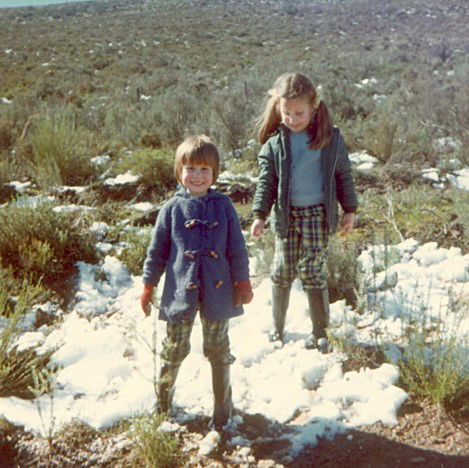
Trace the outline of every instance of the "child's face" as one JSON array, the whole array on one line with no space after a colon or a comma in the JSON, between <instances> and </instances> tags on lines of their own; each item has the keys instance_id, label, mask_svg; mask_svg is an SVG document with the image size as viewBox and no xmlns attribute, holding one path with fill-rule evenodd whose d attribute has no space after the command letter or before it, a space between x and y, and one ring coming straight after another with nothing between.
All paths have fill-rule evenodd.
<instances>
[{"instance_id":1,"label":"child's face","mask_svg":"<svg viewBox=\"0 0 469 468\"><path fill-rule=\"evenodd\" d=\"M182 165L181 180L182 184L191 195L201 197L206 195L209 188L212 184L213 180L213 170L211 166L202 164L200 165L193 164L193 165Z\"/></svg>"},{"instance_id":2,"label":"child's face","mask_svg":"<svg viewBox=\"0 0 469 468\"><path fill-rule=\"evenodd\" d=\"M300 97L290 99L280 98L279 104L279 108L283 124L293 132L300 132L306 129L312 118L314 109L308 98Z\"/></svg>"}]
</instances>

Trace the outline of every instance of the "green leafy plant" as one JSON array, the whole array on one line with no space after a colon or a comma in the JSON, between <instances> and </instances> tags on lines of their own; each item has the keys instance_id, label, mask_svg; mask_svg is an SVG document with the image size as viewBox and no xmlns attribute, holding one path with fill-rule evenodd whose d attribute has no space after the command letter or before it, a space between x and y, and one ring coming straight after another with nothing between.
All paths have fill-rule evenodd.
<instances>
[{"instance_id":1,"label":"green leafy plant","mask_svg":"<svg viewBox=\"0 0 469 468\"><path fill-rule=\"evenodd\" d=\"M95 170L90 157L93 147L93 138L91 133L84 128L77 125L73 114L65 112L58 112L54 114L47 114L36 121L29 137L29 142L31 150L25 162L31 175L40 187L44 189L51 187L63 185L77 185L86 183L94 176Z\"/></svg>"},{"instance_id":2,"label":"green leafy plant","mask_svg":"<svg viewBox=\"0 0 469 468\"><path fill-rule=\"evenodd\" d=\"M462 333L459 324L468 311L467 304L452 300L454 296L452 291L448 291L450 299L448 309L445 314L451 316L451 320L444 319L443 314L439 320L430 320L424 306L418 314L408 313L405 317L404 325L405 329L402 358L399 362L402 382L414 393L430 398L433 402L441 404L453 401L468 382L469 374L467 343L468 338L467 333Z\"/></svg>"},{"instance_id":3,"label":"green leafy plant","mask_svg":"<svg viewBox=\"0 0 469 468\"><path fill-rule=\"evenodd\" d=\"M29 389L35 397L34 402L41 421L43 435L47 438L50 454L53 446L53 439L56 428L56 418L54 412L54 405L55 375L55 369L50 369L47 367L38 368L34 363L31 367L31 372L33 379L33 385L29 387ZM48 409L45 405L41 398L47 395L48 399Z\"/></svg>"},{"instance_id":4,"label":"green leafy plant","mask_svg":"<svg viewBox=\"0 0 469 468\"><path fill-rule=\"evenodd\" d=\"M2 268L10 268L15 278L20 280L26 276L36 282L42 279L42 284L53 290L57 282L63 281L75 272L75 263L79 260L92 261L96 259L93 236L87 233L84 219L74 217L66 213L58 213L53 211L53 206L47 203L42 203L35 207L10 205L0 210L0 260Z\"/></svg>"},{"instance_id":5,"label":"green leafy plant","mask_svg":"<svg viewBox=\"0 0 469 468\"><path fill-rule=\"evenodd\" d=\"M122 241L129 245L118 255L124 265L126 265L130 272L135 275L139 275L142 273L143 263L145 259L147 250L150 240L151 235L150 228L144 231L124 233L121 237Z\"/></svg>"},{"instance_id":6,"label":"green leafy plant","mask_svg":"<svg viewBox=\"0 0 469 468\"><path fill-rule=\"evenodd\" d=\"M159 427L163 419L160 415L152 414L136 418L131 429L131 434L136 447L138 458L144 462L145 466L167 468L171 468L181 466L182 458L178 444L177 438L173 435L160 431Z\"/></svg>"},{"instance_id":7,"label":"green leafy plant","mask_svg":"<svg viewBox=\"0 0 469 468\"><path fill-rule=\"evenodd\" d=\"M344 241L336 235L330 239L328 248L329 252L327 264L329 273L328 282L329 291L333 302L338 299L345 298L349 305L356 306L363 292L361 288L363 281L362 273L359 267L357 259L358 255L358 247L356 243Z\"/></svg>"},{"instance_id":8,"label":"green leafy plant","mask_svg":"<svg viewBox=\"0 0 469 468\"><path fill-rule=\"evenodd\" d=\"M168 149L152 149L147 148L143 149L138 149L126 156L116 164L113 170L116 173L121 173L129 171L136 175L140 175L141 184L155 186L159 195L163 195L167 193L169 189L174 188L176 184L173 171L174 163L174 152Z\"/></svg>"},{"instance_id":9,"label":"green leafy plant","mask_svg":"<svg viewBox=\"0 0 469 468\"><path fill-rule=\"evenodd\" d=\"M0 397L15 396L23 398L33 398L30 388L34 383L33 368L43 368L49 361L51 353L37 355L34 349L18 350L14 344L19 332L19 324L31 305L44 297L45 292L40 282L35 284L29 279L23 281L20 292L14 301L11 297L8 290L0 285L0 318L6 323L0 331Z\"/></svg>"}]
</instances>

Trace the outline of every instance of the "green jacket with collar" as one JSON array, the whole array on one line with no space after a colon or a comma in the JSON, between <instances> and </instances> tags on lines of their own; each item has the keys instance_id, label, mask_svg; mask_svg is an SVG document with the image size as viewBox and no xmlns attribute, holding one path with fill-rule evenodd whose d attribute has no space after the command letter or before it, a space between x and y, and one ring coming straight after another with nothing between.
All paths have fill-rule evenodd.
<instances>
[{"instance_id":1,"label":"green jacket with collar","mask_svg":"<svg viewBox=\"0 0 469 468\"><path fill-rule=\"evenodd\" d=\"M290 181L291 159L289 131L284 125L280 125L278 132L270 138L262 147L258 156L258 161L260 170L253 203L253 212L256 217L265 220L271 212L271 227L274 233L282 238L286 238L288 233L290 205ZM330 233L334 233L338 225L338 202L345 212L355 212L358 205L347 148L338 128L334 128L330 146L321 149L321 163L324 180L325 205L328 228Z\"/></svg>"}]
</instances>

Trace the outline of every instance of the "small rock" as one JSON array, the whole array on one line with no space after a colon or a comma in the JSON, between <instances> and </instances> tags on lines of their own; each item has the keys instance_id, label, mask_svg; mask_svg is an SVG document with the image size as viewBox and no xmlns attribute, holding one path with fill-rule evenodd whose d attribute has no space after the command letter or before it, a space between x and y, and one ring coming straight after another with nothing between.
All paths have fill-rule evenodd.
<instances>
[{"instance_id":1,"label":"small rock","mask_svg":"<svg viewBox=\"0 0 469 468\"><path fill-rule=\"evenodd\" d=\"M274 460L268 459L264 459L266 460L259 460L257 464L257 467L260 468L279 468L283 467L283 465L277 464Z\"/></svg>"},{"instance_id":2,"label":"small rock","mask_svg":"<svg viewBox=\"0 0 469 468\"><path fill-rule=\"evenodd\" d=\"M216 431L210 431L202 440L200 443L199 448L199 452L198 450L199 455L207 455L211 453L218 445L220 441L220 434Z\"/></svg>"}]
</instances>

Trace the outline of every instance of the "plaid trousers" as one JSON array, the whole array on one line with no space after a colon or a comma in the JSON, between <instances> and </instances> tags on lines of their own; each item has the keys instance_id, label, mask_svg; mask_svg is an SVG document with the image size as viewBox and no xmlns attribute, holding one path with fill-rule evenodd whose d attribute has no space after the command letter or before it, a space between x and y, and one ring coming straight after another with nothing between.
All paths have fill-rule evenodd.
<instances>
[{"instance_id":1,"label":"plaid trousers","mask_svg":"<svg viewBox=\"0 0 469 468\"><path fill-rule=\"evenodd\" d=\"M231 364L235 361L235 357L230 354L230 344L228 332L229 328L229 319L219 321L207 320L200 314L203 332L203 350L205 357L209 360L212 365L222 365ZM186 320L175 324L167 323L166 329L167 333L162 343L161 360L169 363L174 366L180 365L190 352L190 338L195 318L191 320Z\"/></svg>"},{"instance_id":2,"label":"plaid trousers","mask_svg":"<svg viewBox=\"0 0 469 468\"><path fill-rule=\"evenodd\" d=\"M271 273L272 282L276 285L286 288L290 287L294 279L298 276L302 282L304 289L327 288L327 259L328 231L324 204L305 207L291 207L288 234L286 239L282 239L276 236L275 241L275 250Z\"/></svg>"}]
</instances>

